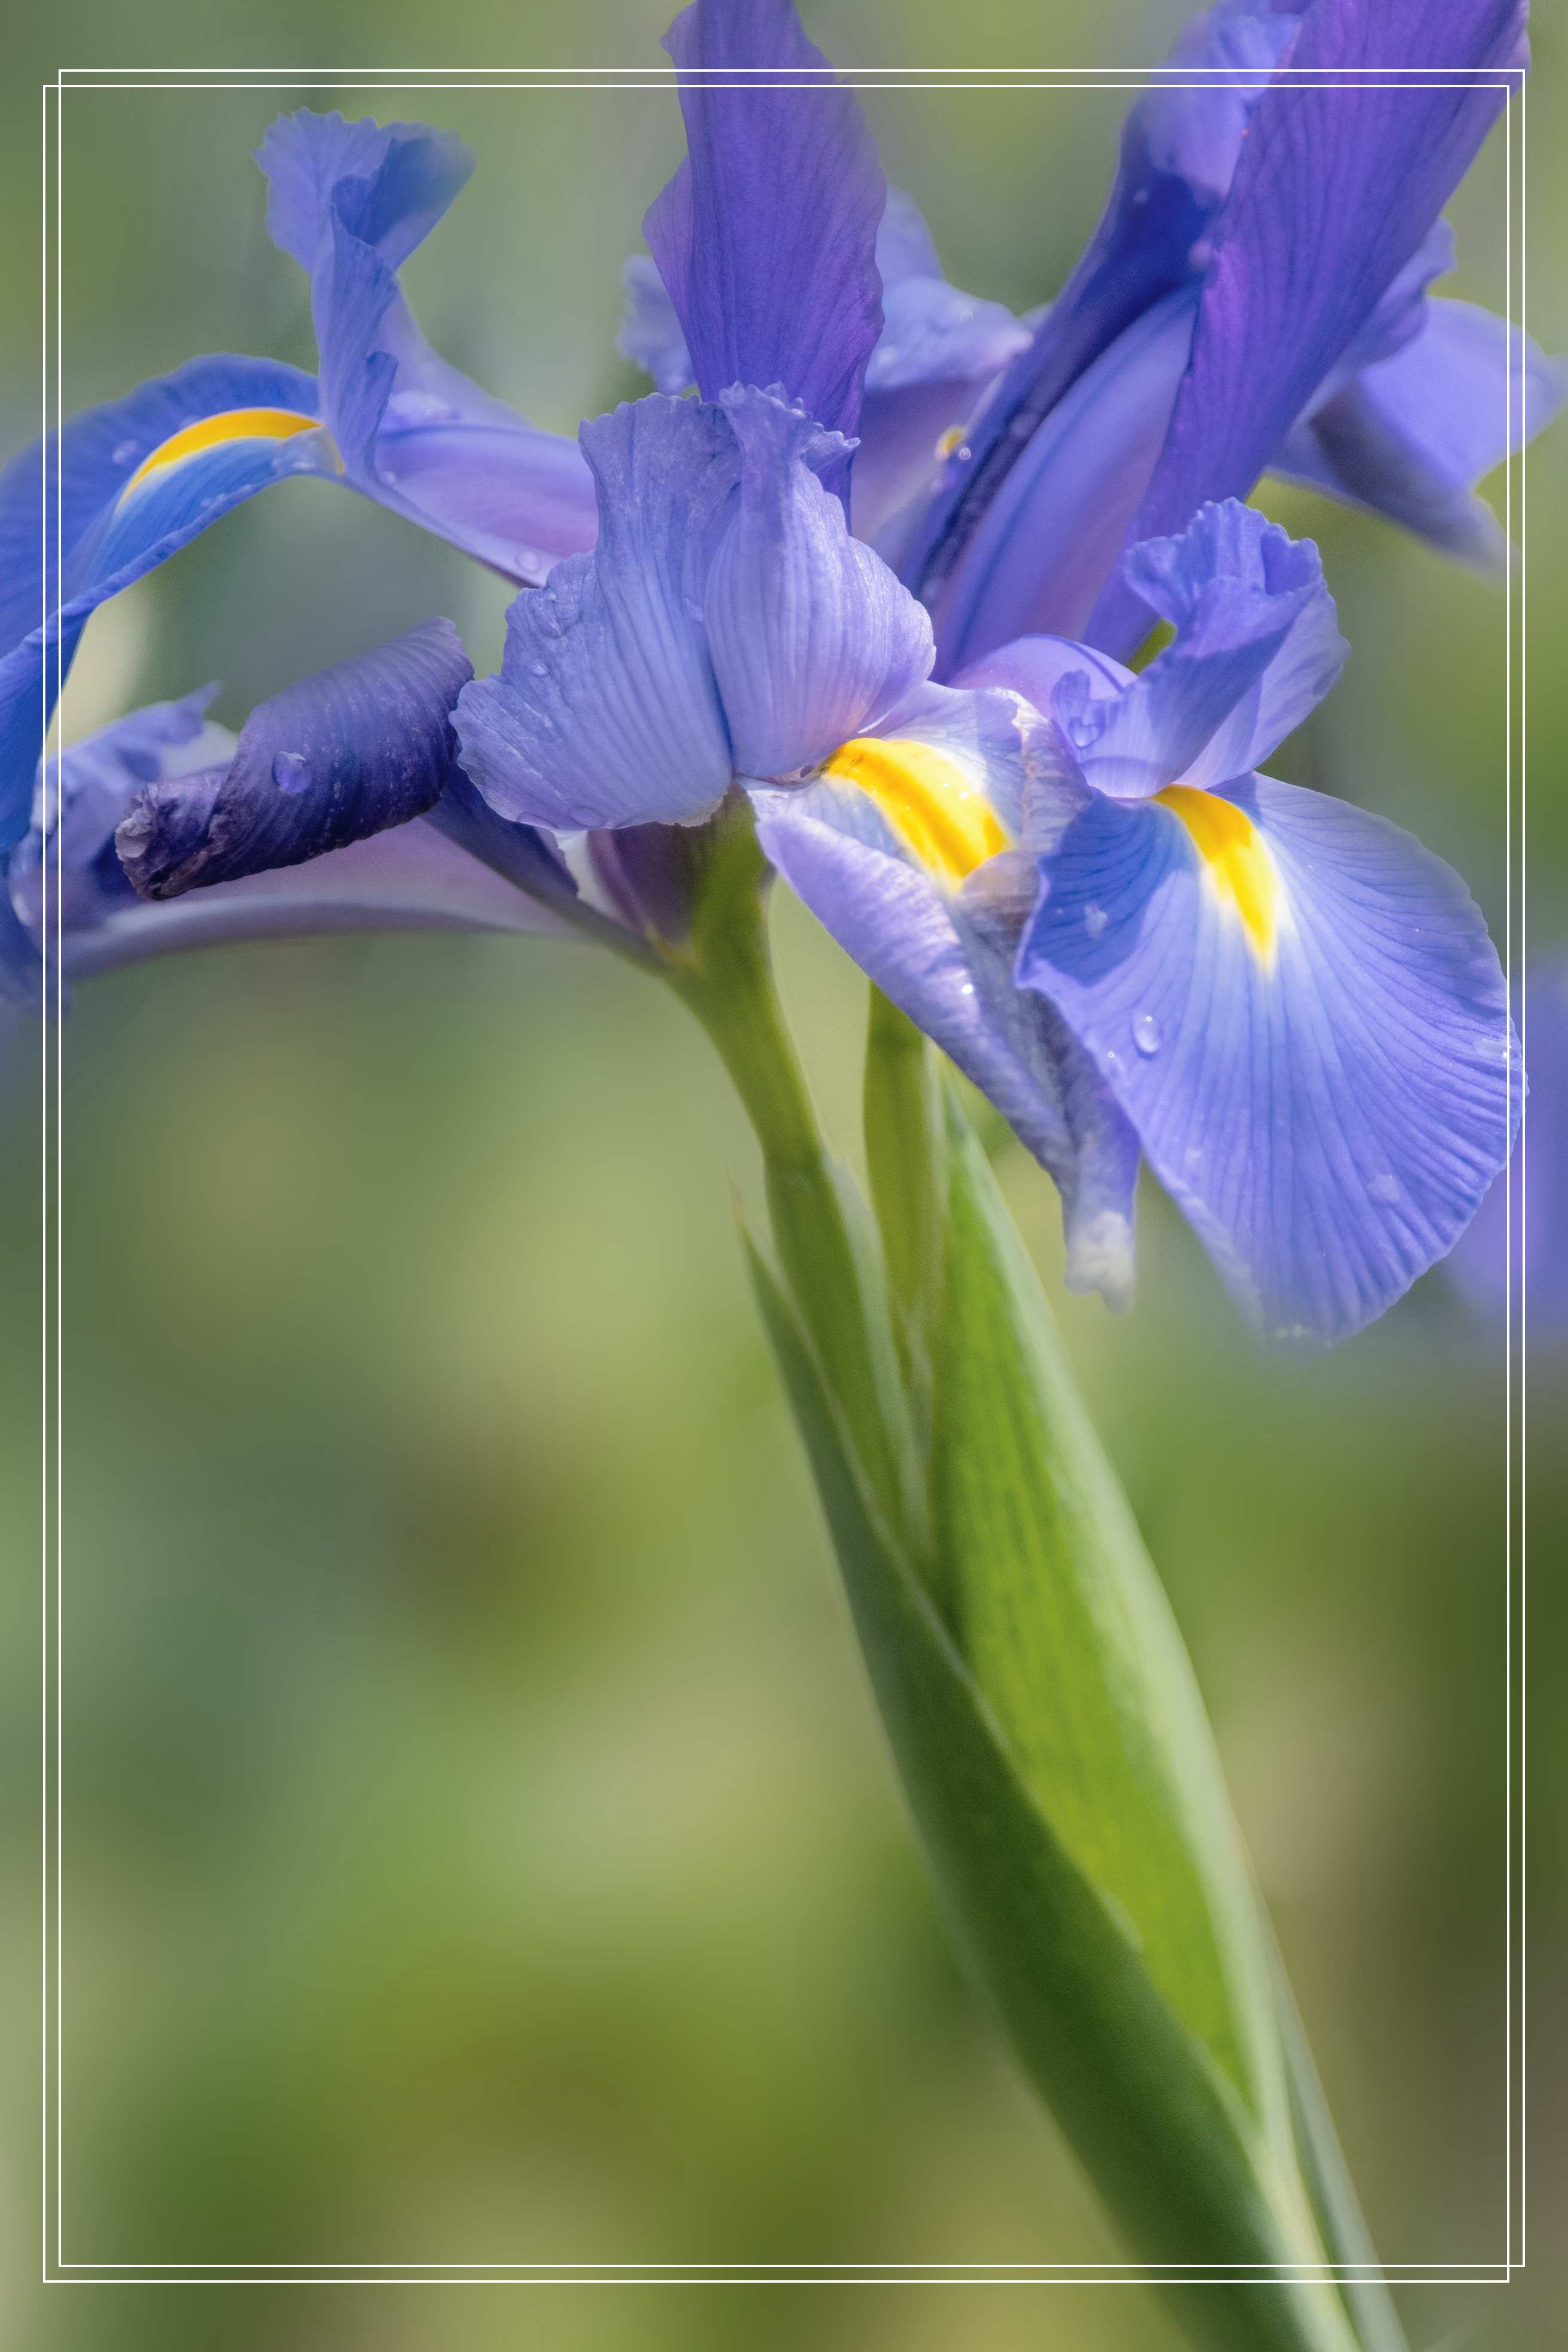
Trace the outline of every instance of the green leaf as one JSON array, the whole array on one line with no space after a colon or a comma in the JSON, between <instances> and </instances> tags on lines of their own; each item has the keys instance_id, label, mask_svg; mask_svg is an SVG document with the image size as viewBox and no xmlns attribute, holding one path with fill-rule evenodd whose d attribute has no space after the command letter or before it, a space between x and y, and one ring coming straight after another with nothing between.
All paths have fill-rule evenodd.
<instances>
[{"instance_id":1,"label":"green leaf","mask_svg":"<svg viewBox=\"0 0 1568 2352\"><path fill-rule=\"evenodd\" d=\"M1293 2141L1268 1958L1210 1730L1184 1648L1128 1506L1077 1392L1042 1289L956 1098L949 1104L947 1251L942 1307L935 1351L931 1478L935 1593L957 1645L998 1718L1058 1838L1092 1883L1132 1924L1151 1978L1180 2021L1206 2049L1276 2150L1287 2159Z\"/></svg>"},{"instance_id":2,"label":"green leaf","mask_svg":"<svg viewBox=\"0 0 1568 2352\"><path fill-rule=\"evenodd\" d=\"M878 1699L959 1941L1035 2080L1138 2254L1152 2265L1272 2265L1323 2259L1291 2167L1282 2177L1235 2087L1153 1982L1130 1917L1098 1887L1061 1838L924 1585L880 1517L795 1307L759 1252L747 1243L760 1304L816 1476ZM1215 2352L1351 2352L1354 2340L1332 2285L1301 2279L1221 2281L1176 2290L1178 2315L1193 2339Z\"/></svg>"}]
</instances>

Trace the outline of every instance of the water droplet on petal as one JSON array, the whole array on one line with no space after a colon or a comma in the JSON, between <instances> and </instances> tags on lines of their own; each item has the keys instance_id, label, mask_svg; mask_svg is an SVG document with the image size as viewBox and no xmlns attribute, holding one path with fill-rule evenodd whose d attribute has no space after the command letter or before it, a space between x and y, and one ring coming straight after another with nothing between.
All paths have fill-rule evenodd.
<instances>
[{"instance_id":1,"label":"water droplet on petal","mask_svg":"<svg viewBox=\"0 0 1568 2352\"><path fill-rule=\"evenodd\" d=\"M1163 1040L1163 1034L1159 1023L1152 1014L1146 1012L1137 1014L1132 1023L1133 1042L1139 1053L1146 1057L1154 1055L1160 1049Z\"/></svg>"},{"instance_id":2,"label":"water droplet on petal","mask_svg":"<svg viewBox=\"0 0 1568 2352\"><path fill-rule=\"evenodd\" d=\"M1369 1184L1368 1189L1371 1198L1385 1206L1397 1202L1401 1195L1401 1189L1396 1180L1390 1174L1385 1173L1373 1178Z\"/></svg>"},{"instance_id":3,"label":"water droplet on petal","mask_svg":"<svg viewBox=\"0 0 1568 2352\"><path fill-rule=\"evenodd\" d=\"M1089 903L1083 908L1083 926L1090 940L1098 940L1103 935L1108 926L1109 917L1106 910L1097 904Z\"/></svg>"},{"instance_id":4,"label":"water droplet on petal","mask_svg":"<svg viewBox=\"0 0 1568 2352\"><path fill-rule=\"evenodd\" d=\"M116 445L111 453L111 463L117 467L128 466L138 455L139 444L133 439L126 439Z\"/></svg>"},{"instance_id":5,"label":"water droplet on petal","mask_svg":"<svg viewBox=\"0 0 1568 2352\"><path fill-rule=\"evenodd\" d=\"M274 756L271 773L274 783L279 791L290 794L299 794L309 789L313 781L312 772L303 754L297 752L279 752Z\"/></svg>"},{"instance_id":6,"label":"water droplet on petal","mask_svg":"<svg viewBox=\"0 0 1568 2352\"><path fill-rule=\"evenodd\" d=\"M549 675L549 667L544 661L535 660L530 666L531 673L536 677L544 677Z\"/></svg>"}]
</instances>

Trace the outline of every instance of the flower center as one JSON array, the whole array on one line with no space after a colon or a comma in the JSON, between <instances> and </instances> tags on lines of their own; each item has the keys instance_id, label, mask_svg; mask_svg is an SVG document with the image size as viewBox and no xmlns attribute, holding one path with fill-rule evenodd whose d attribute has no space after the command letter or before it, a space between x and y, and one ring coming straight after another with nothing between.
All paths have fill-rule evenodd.
<instances>
[{"instance_id":1,"label":"flower center","mask_svg":"<svg viewBox=\"0 0 1568 2352\"><path fill-rule=\"evenodd\" d=\"M1009 847L1010 840L985 795L954 759L915 739L856 738L841 746L826 762L823 773L827 778L854 784L874 802L927 870L949 884L959 884L986 860Z\"/></svg>"},{"instance_id":2,"label":"flower center","mask_svg":"<svg viewBox=\"0 0 1568 2352\"><path fill-rule=\"evenodd\" d=\"M1279 885L1276 870L1258 830L1245 813L1232 803L1209 792L1172 784L1153 796L1181 821L1198 851L1208 881L1219 898L1241 921L1261 962L1272 964L1277 946Z\"/></svg>"}]
</instances>

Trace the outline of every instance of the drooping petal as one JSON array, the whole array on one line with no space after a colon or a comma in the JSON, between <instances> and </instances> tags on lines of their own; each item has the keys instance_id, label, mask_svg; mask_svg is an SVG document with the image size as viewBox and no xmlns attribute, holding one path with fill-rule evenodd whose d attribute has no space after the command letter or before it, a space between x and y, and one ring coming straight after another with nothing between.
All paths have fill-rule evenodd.
<instances>
[{"instance_id":1,"label":"drooping petal","mask_svg":"<svg viewBox=\"0 0 1568 2352\"><path fill-rule=\"evenodd\" d=\"M1552 422L1568 398L1568 362L1549 358L1516 327L1475 305L1441 298L1427 300L1417 333L1391 356L1368 367L1293 428L1271 462L1271 469L1350 504L1380 512L1459 561L1493 572L1506 560L1506 537L1489 508L1474 494L1477 482Z\"/></svg>"},{"instance_id":2,"label":"drooping petal","mask_svg":"<svg viewBox=\"0 0 1568 2352\"><path fill-rule=\"evenodd\" d=\"M1022 866L1022 900L1011 908L999 874L970 909L910 858L906 842L850 793L812 788L757 793L759 840L779 873L880 989L928 1034L994 1104L1057 1182L1062 1197L1069 1287L1102 1290L1111 1305L1125 1306L1131 1293L1133 1197L1138 1162L1137 1140L1099 1075L1052 1009L1014 987L1010 966L1033 877L1026 861L999 856L994 866Z\"/></svg>"},{"instance_id":3,"label":"drooping petal","mask_svg":"<svg viewBox=\"0 0 1568 2352\"><path fill-rule=\"evenodd\" d=\"M465 690L456 715L462 765L490 804L507 818L563 830L623 824L693 821L714 807L730 782L732 762L701 619L702 570L714 518L733 488L739 468L734 435L721 409L656 394L583 426L582 444L599 492L600 525L595 552L558 564L543 591L521 594L510 608L501 671Z\"/></svg>"},{"instance_id":4,"label":"drooping petal","mask_svg":"<svg viewBox=\"0 0 1568 2352\"><path fill-rule=\"evenodd\" d=\"M1138 100L1123 130L1120 169L1105 212L1086 252L942 478L926 516L901 564L902 577L934 610L1026 451L1070 389L1148 311L1176 295L1194 295L1206 256L1203 242L1229 189L1252 110L1295 37L1300 10L1223 0L1188 25L1173 51L1167 76ZM998 615L993 632L955 644L945 666L951 668L1028 629L1058 629L1078 634L1088 614L1058 610L1042 616L1032 608L1049 570L1042 563L1033 581L1016 589L1011 616ZM1053 479L1037 467L1036 502L1049 507L1056 488ZM1016 485L1009 500L1016 514L1026 500Z\"/></svg>"},{"instance_id":5,"label":"drooping petal","mask_svg":"<svg viewBox=\"0 0 1568 2352\"><path fill-rule=\"evenodd\" d=\"M101 730L40 765L33 826L9 859L9 904L26 957L12 971L0 960L0 992L27 1010L42 1003L46 952L65 982L183 949L291 934L435 928L567 932L583 928L562 919L575 888L553 845L479 810L450 807L467 783L454 770L441 800L428 814L302 864L240 877L160 902L139 898L115 852L114 833L130 806L150 786L229 766L239 739L203 717L212 688L174 702L151 706Z\"/></svg>"},{"instance_id":6,"label":"drooping petal","mask_svg":"<svg viewBox=\"0 0 1568 2352\"><path fill-rule=\"evenodd\" d=\"M1018 981L1054 1003L1112 1088L1160 1179L1186 1213L1244 1307L1279 1344L1308 1346L1343 1337L1378 1315L1456 1241L1509 1151L1521 1092L1503 978L1479 912L1457 877L1393 825L1331 798L1256 777L1218 793L1175 790L1137 805L1092 797L1042 862L1043 896L1019 950Z\"/></svg>"},{"instance_id":7,"label":"drooping petal","mask_svg":"<svg viewBox=\"0 0 1568 2352\"><path fill-rule=\"evenodd\" d=\"M0 852L9 848L26 828L35 768L58 685L68 672L85 622L98 605L165 561L233 508L288 474L333 472L331 450L320 427L316 383L300 371L272 362L224 356L195 361L117 401L86 413L13 460L0 478L0 555L5 565L3 593L7 630L26 631L0 653Z\"/></svg>"},{"instance_id":8,"label":"drooping petal","mask_svg":"<svg viewBox=\"0 0 1568 2352\"><path fill-rule=\"evenodd\" d=\"M737 383L763 388L780 383L824 428L855 435L866 365L882 324L874 247L886 186L858 101L834 80L820 51L805 38L790 0L696 0L676 18L664 43L676 65L689 156L646 215L644 233L680 322L699 389L709 401Z\"/></svg>"},{"instance_id":9,"label":"drooping petal","mask_svg":"<svg viewBox=\"0 0 1568 2352\"><path fill-rule=\"evenodd\" d=\"M875 554L849 534L844 509L820 479L842 446L801 410L767 394L738 387L724 394L722 407L739 449L739 500L712 557L703 602L709 642L737 772L759 779L787 777L814 765L847 739L867 730L928 676L933 656L929 617Z\"/></svg>"},{"instance_id":10,"label":"drooping petal","mask_svg":"<svg viewBox=\"0 0 1568 2352\"><path fill-rule=\"evenodd\" d=\"M472 169L472 158L455 138L418 124L359 122L304 110L274 122L257 153L269 185L268 228L276 242L309 272L321 358L322 405L348 475L357 487L511 577L537 583L559 557L592 546L595 522L591 478L573 441L533 426L435 354L400 295L396 270L440 219Z\"/></svg>"},{"instance_id":11,"label":"drooping petal","mask_svg":"<svg viewBox=\"0 0 1568 2352\"><path fill-rule=\"evenodd\" d=\"M297 865L247 874L170 899L149 902L130 894L90 929L66 933L61 944L63 975L68 982L154 956L272 938L318 936L345 931L457 930L515 932L571 938L577 932L547 901L526 895L446 835L427 814Z\"/></svg>"},{"instance_id":12,"label":"drooping petal","mask_svg":"<svg viewBox=\"0 0 1568 2352\"><path fill-rule=\"evenodd\" d=\"M1523 0L1313 0L1291 56L1291 75L1274 83L1258 103L1227 202L1213 233L1214 257L1205 284L1191 357L1162 455L1131 535L1136 541L1178 530L1204 499L1246 495L1428 234L1507 99L1510 71L1523 65ZM1083 634L1113 653L1127 654L1147 628L1147 609L1124 580L1113 580ZM1446 69L1431 79L1408 70L1421 66Z\"/></svg>"},{"instance_id":13,"label":"drooping petal","mask_svg":"<svg viewBox=\"0 0 1568 2352\"><path fill-rule=\"evenodd\" d=\"M1098 790L1121 797L1147 796L1177 781L1202 789L1250 772L1331 688L1347 656L1314 544L1294 541L1255 510L1234 501L1204 507L1181 536L1138 546L1128 559L1128 574L1146 604L1176 629L1175 639L1142 675L1111 698L1058 686L1052 699L1055 714L1068 734L1086 780Z\"/></svg>"},{"instance_id":14,"label":"drooping petal","mask_svg":"<svg viewBox=\"0 0 1568 2352\"><path fill-rule=\"evenodd\" d=\"M120 825L116 839L121 863L138 894L152 899L174 898L193 888L308 860L405 822L430 808L441 794L456 749L449 714L471 670L451 624L435 620L385 646L299 682L254 709L226 764L142 789Z\"/></svg>"}]
</instances>

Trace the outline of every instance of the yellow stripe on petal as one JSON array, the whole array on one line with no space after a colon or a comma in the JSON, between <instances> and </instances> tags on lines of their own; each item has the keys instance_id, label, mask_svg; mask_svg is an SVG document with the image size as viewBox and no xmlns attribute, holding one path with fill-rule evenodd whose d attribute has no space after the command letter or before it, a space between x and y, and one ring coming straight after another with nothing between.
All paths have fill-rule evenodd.
<instances>
[{"instance_id":1,"label":"yellow stripe on petal","mask_svg":"<svg viewBox=\"0 0 1568 2352\"><path fill-rule=\"evenodd\" d=\"M1260 961L1272 964L1277 946L1280 887L1276 869L1256 825L1237 805L1211 793L1182 785L1172 785L1156 793L1155 800L1176 814L1196 846L1208 883L1241 921Z\"/></svg>"},{"instance_id":2,"label":"yellow stripe on petal","mask_svg":"<svg viewBox=\"0 0 1568 2352\"><path fill-rule=\"evenodd\" d=\"M902 836L921 865L945 883L957 885L987 859L1010 847L1010 839L985 795L956 761L918 740L858 738L845 743L825 765L825 777L854 785L865 792Z\"/></svg>"},{"instance_id":3,"label":"yellow stripe on petal","mask_svg":"<svg viewBox=\"0 0 1568 2352\"><path fill-rule=\"evenodd\" d=\"M251 407L219 413L184 427L163 442L146 457L123 488L122 498L142 484L152 473L218 446L247 440L279 440L319 427L321 419L284 408Z\"/></svg>"}]
</instances>

